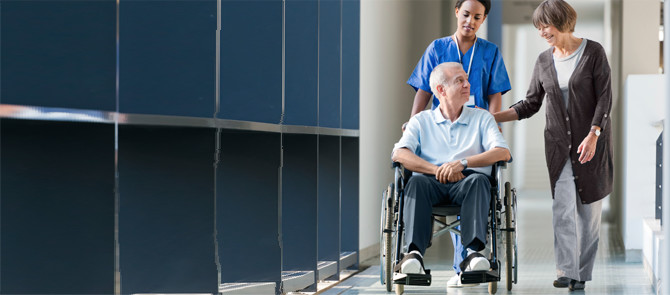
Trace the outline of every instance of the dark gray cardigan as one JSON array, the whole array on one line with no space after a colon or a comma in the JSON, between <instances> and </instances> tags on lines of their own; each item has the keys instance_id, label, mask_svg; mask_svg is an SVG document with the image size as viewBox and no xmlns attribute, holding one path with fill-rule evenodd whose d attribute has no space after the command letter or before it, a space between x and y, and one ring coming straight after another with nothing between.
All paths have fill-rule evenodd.
<instances>
[{"instance_id":1,"label":"dark gray cardigan","mask_svg":"<svg viewBox=\"0 0 670 295\"><path fill-rule=\"evenodd\" d=\"M526 99L518 102L512 106L518 114L519 119L524 119L533 115L539 110L546 95L547 104L546 111L546 124L544 132L546 158L553 196L558 178L566 160L570 158L572 162L576 188L583 203L592 203L605 197L612 191L613 173L613 154L611 140L611 126L610 113L612 103L610 69L604 49L599 43L588 40L584 52L569 80L569 105L566 111L562 93L559 87L552 54L553 47L540 54L536 62ZM602 130L597 142L596 152L592 160L584 164L579 163L577 149L589 132L592 125L600 126Z\"/></svg>"}]
</instances>

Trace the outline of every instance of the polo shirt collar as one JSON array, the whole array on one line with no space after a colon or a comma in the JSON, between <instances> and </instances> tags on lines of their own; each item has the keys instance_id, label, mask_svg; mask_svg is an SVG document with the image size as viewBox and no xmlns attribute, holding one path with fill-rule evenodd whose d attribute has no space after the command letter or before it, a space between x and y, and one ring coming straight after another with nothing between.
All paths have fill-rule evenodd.
<instances>
[{"instance_id":1,"label":"polo shirt collar","mask_svg":"<svg viewBox=\"0 0 670 295\"><path fill-rule=\"evenodd\" d=\"M470 112L472 112L472 108L465 106L463 106L463 110L460 116L459 117L454 123L465 125L468 125L470 118L471 117ZM434 120L436 124L440 124L445 122L448 120L442 115L439 106L432 110Z\"/></svg>"}]
</instances>

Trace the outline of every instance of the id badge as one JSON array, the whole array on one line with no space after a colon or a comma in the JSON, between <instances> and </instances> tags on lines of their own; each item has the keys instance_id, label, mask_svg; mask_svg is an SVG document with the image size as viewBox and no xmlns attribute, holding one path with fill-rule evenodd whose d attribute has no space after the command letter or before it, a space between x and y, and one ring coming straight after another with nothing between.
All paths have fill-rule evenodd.
<instances>
[{"instance_id":1,"label":"id badge","mask_svg":"<svg viewBox=\"0 0 670 295\"><path fill-rule=\"evenodd\" d=\"M476 103L475 105L475 97L474 95L470 95L469 98L468 102L465 105L468 107L475 107Z\"/></svg>"}]
</instances>

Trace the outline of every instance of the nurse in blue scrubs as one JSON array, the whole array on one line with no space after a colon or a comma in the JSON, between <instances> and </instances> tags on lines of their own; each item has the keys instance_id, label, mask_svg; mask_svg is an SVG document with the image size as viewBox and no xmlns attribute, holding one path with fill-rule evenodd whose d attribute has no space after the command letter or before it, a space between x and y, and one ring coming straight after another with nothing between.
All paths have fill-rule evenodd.
<instances>
[{"instance_id":1,"label":"nurse in blue scrubs","mask_svg":"<svg viewBox=\"0 0 670 295\"><path fill-rule=\"evenodd\" d=\"M500 111L501 107L501 96L511 89L510 81L503 60L502 55L496 45L486 40L477 37L476 33L488 14L491 4L490 0L458 0L455 7L455 13L457 20L457 30L453 35L434 40L428 47L416 66L407 83L416 90L411 116L423 111L432 100L432 110L440 103L436 97L431 100L432 94L429 84L429 77L434 67L444 62L460 62L468 75L468 80L471 85L470 101L465 105L485 109L492 113ZM454 269L457 275L451 278L448 283L448 287L466 287L460 283L460 262L465 258L466 253L459 236L451 233L455 248L454 261Z\"/></svg>"}]
</instances>

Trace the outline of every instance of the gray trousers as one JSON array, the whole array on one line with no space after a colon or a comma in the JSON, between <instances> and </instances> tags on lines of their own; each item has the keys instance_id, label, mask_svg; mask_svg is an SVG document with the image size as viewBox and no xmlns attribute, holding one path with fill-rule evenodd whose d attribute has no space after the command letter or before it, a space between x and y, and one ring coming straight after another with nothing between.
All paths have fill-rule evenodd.
<instances>
[{"instance_id":1,"label":"gray trousers","mask_svg":"<svg viewBox=\"0 0 670 295\"><path fill-rule=\"evenodd\" d=\"M571 161L567 160L556 184L553 205L554 251L558 277L566 277L580 281L590 281L592 277L592 272L598 247L601 218L602 200L589 204L583 204L576 190Z\"/></svg>"},{"instance_id":2,"label":"gray trousers","mask_svg":"<svg viewBox=\"0 0 670 295\"><path fill-rule=\"evenodd\" d=\"M489 178L485 175L474 172L459 182L443 184L436 180L434 176L418 175L412 175L405 189L404 219L405 229L405 250L409 249L412 244L423 254L429 245L432 234L432 206L444 202L461 205L461 217L462 243L465 247L471 244L477 245L477 251L485 248L488 222L488 214L490 202L490 190L491 186Z\"/></svg>"}]
</instances>

